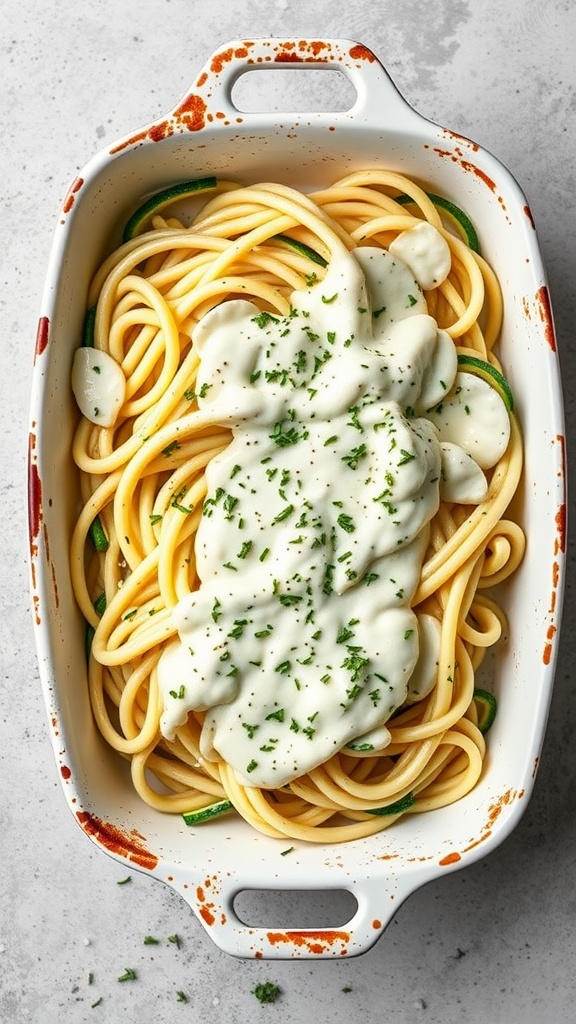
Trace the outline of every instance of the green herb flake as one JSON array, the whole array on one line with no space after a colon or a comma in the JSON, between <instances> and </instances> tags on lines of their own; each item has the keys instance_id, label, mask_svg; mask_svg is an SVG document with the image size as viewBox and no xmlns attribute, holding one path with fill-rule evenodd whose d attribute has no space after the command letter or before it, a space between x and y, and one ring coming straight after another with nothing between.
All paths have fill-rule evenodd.
<instances>
[{"instance_id":1,"label":"green herb flake","mask_svg":"<svg viewBox=\"0 0 576 1024\"><path fill-rule=\"evenodd\" d=\"M295 426L285 427L285 421L279 421L273 426L273 431L269 436L278 447L286 447L294 445L300 440L308 436L308 433L304 428L300 433Z\"/></svg>"},{"instance_id":2,"label":"green herb flake","mask_svg":"<svg viewBox=\"0 0 576 1024\"><path fill-rule=\"evenodd\" d=\"M250 991L260 1003L275 1003L281 993L281 988L276 984L268 981L263 983L259 983Z\"/></svg>"},{"instance_id":3,"label":"green herb flake","mask_svg":"<svg viewBox=\"0 0 576 1024\"><path fill-rule=\"evenodd\" d=\"M283 724L285 716L285 712L283 708L279 708L279 709L273 712L269 713L266 717L266 721L277 721Z\"/></svg>"},{"instance_id":4,"label":"green herb flake","mask_svg":"<svg viewBox=\"0 0 576 1024\"><path fill-rule=\"evenodd\" d=\"M286 593L282 593L277 595L280 603L285 606L298 604L302 599L302 595Z\"/></svg>"},{"instance_id":5,"label":"green herb flake","mask_svg":"<svg viewBox=\"0 0 576 1024\"><path fill-rule=\"evenodd\" d=\"M361 460L365 458L368 453L366 444L364 443L350 450L346 455L342 456L342 460L352 469L355 470Z\"/></svg>"},{"instance_id":6,"label":"green herb flake","mask_svg":"<svg viewBox=\"0 0 576 1024\"><path fill-rule=\"evenodd\" d=\"M137 976L135 970L131 968L125 968L124 973L117 978L118 982L123 982L136 980Z\"/></svg>"},{"instance_id":7,"label":"green herb flake","mask_svg":"<svg viewBox=\"0 0 576 1024\"><path fill-rule=\"evenodd\" d=\"M239 499L228 493L225 498L223 503L223 507L226 513L225 517L229 522L232 518L232 515L235 508L238 503Z\"/></svg>"},{"instance_id":8,"label":"green herb flake","mask_svg":"<svg viewBox=\"0 0 576 1024\"><path fill-rule=\"evenodd\" d=\"M166 457L170 457L174 452L180 449L180 443L176 440L171 441L165 448L161 449L161 454Z\"/></svg>"},{"instance_id":9,"label":"green herb flake","mask_svg":"<svg viewBox=\"0 0 576 1024\"><path fill-rule=\"evenodd\" d=\"M274 316L267 311L262 311L256 316L251 318L252 322L254 322L259 328L263 329L267 326L272 323L278 323L278 318Z\"/></svg>"},{"instance_id":10,"label":"green herb flake","mask_svg":"<svg viewBox=\"0 0 576 1024\"><path fill-rule=\"evenodd\" d=\"M272 521L274 523L278 523L283 521L290 517L295 511L294 506L291 504L284 508L281 512L276 515Z\"/></svg>"},{"instance_id":11,"label":"green herb flake","mask_svg":"<svg viewBox=\"0 0 576 1024\"><path fill-rule=\"evenodd\" d=\"M343 513L342 513L337 517L337 522L341 529L348 533L354 532L356 528L353 520L351 516Z\"/></svg>"}]
</instances>

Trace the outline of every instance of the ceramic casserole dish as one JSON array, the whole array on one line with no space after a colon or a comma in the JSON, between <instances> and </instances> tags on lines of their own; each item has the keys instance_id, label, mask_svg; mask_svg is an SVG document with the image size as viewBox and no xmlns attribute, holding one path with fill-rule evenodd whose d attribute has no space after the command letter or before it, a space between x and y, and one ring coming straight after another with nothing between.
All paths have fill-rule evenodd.
<instances>
[{"instance_id":1,"label":"ceramic casserole dish","mask_svg":"<svg viewBox=\"0 0 576 1024\"><path fill-rule=\"evenodd\" d=\"M208 60L179 104L164 117L122 139L90 160L71 185L58 218L36 338L29 444L29 517L31 590L40 674L56 761L67 803L79 826L94 843L124 865L152 875L179 891L220 949L242 957L339 957L360 954L374 943L404 899L424 883L482 858L508 836L526 808L535 780L550 701L558 643L565 559L565 455L561 387L551 308L534 226L526 199L507 169L477 144L418 115L400 95L371 50L350 40L262 40L230 42ZM499 354L514 393L526 448L520 514L528 545L527 557L504 592L511 638L498 648L493 669L499 712L489 737L489 754L481 780L470 794L451 806L424 815L406 816L383 834L339 845L297 844L289 857L281 856L282 845L231 816L191 831L178 815L163 815L139 801L121 759L104 743L93 723L86 683L84 626L72 594L68 557L78 493L70 446L77 414L70 389L71 360L81 332L89 281L102 259L119 242L124 221L147 196L185 179L219 174L246 183L275 180L306 191L326 185L351 171L378 164L402 171L464 208L477 227L483 252L498 276L504 293L504 322ZM337 113L250 113L237 108L233 87L245 72L296 67L342 73L356 94L351 108ZM238 892L253 890L350 890L358 906L348 922L320 928L247 927L234 909Z\"/></svg>"}]
</instances>

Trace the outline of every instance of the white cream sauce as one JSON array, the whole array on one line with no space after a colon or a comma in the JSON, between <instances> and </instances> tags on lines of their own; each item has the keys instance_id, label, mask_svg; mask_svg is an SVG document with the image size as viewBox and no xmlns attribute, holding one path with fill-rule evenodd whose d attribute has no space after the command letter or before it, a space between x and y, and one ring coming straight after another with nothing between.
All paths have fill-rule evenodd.
<instances>
[{"instance_id":1,"label":"white cream sauce","mask_svg":"<svg viewBox=\"0 0 576 1024\"><path fill-rule=\"evenodd\" d=\"M202 360L196 386L199 406L232 431L231 444L206 467L208 493L195 543L200 588L179 603L172 615L179 637L168 644L159 662L158 679L164 707L160 730L170 739L192 709L206 712L200 742L204 758L223 757L247 786L279 787L316 766L349 743L366 750L383 749L390 739L385 723L408 695L418 700L434 683L439 631L410 610L428 540L428 524L438 508L441 486L448 487L453 460L445 458L437 429L425 411L446 401L458 374L453 342L427 314L420 288L406 265L381 249L363 248L332 262L323 281L294 294L289 318L266 315L245 299L224 302L202 318L192 338Z\"/></svg>"}]
</instances>

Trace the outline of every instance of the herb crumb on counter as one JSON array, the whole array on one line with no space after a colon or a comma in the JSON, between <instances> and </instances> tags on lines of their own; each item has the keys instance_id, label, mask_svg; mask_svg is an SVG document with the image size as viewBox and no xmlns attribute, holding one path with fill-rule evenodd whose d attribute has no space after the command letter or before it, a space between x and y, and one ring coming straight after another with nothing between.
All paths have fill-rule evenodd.
<instances>
[{"instance_id":1,"label":"herb crumb on counter","mask_svg":"<svg viewBox=\"0 0 576 1024\"><path fill-rule=\"evenodd\" d=\"M275 1003L281 994L281 989L277 984L268 981L263 983L259 983L250 991L260 1003Z\"/></svg>"}]
</instances>

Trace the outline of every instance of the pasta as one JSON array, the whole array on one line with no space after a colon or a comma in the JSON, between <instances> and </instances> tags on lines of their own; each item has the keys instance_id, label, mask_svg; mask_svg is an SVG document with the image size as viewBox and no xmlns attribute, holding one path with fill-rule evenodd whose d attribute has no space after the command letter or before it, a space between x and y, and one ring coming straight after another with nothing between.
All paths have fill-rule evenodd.
<instances>
[{"instance_id":1,"label":"pasta","mask_svg":"<svg viewBox=\"0 0 576 1024\"><path fill-rule=\"evenodd\" d=\"M402 174L374 169L355 173L308 196L280 184L245 185L207 179L197 189L209 192L176 219L162 202L105 261L92 282L87 304L94 335L87 340L75 389L82 412L73 443L82 504L71 542L71 573L76 600L89 628L88 688L95 721L106 742L129 761L133 785L143 801L162 812L182 814L197 822L234 808L254 829L276 838L335 843L373 835L407 814L430 811L460 799L479 782L486 749L476 677L487 652L506 633L506 615L488 590L514 573L524 554L524 532L508 512L523 469L521 433L495 351L503 315L497 277L473 245L457 210ZM225 557L205 551L198 538L211 536L211 512L221 497L218 523L244 525L221 488L208 486L218 466L231 465L236 420L208 379L210 327L225 308L272 329L275 342L288 332L295 300L339 321L367 313L337 304L336 291L311 299L353 253L368 277L379 250L405 269L421 265L406 246L420 224L435 229L428 237L449 260L440 281L420 286L412 269L414 320L434 335L435 350L474 388L479 380L509 430L503 449L484 467L479 453L473 464L479 497L457 500L457 490L438 492L438 462L427 468L432 503L418 532L421 557L410 599L400 603L402 636L412 644L401 683L403 696L388 716L341 736L336 750L282 776L279 785L244 772L205 738L217 736L216 699L185 704L186 682L165 683L167 651L187 646L180 608L219 608L223 569L201 582L208 561ZM471 462L448 437L464 407L459 391L441 381L441 392L415 412L398 397L400 424L423 453L437 434L443 439L442 459ZM349 653L342 663L358 685L347 689L350 706L361 694L363 719L380 700L380 689L368 691L367 662L347 640L362 629L363 612L337 638ZM276 711L243 726L246 745L265 718L285 727L286 739L271 738L272 745L298 738L306 755L312 750L318 711L288 725L276 700ZM339 591L353 595L378 573L350 569L353 555L333 542L335 573L349 571ZM433 678L420 688L406 684L419 653L412 623L418 623L420 643L432 636ZM335 393L321 376L294 377L289 399L329 400ZM276 448L290 448L300 422L289 407L274 424ZM347 494L355 488L354 471L371 454L363 441L337 457L352 473L343 479ZM237 374L246 359L239 319L233 321L230 359ZM276 401L287 378L279 363L265 375ZM289 495L273 521L306 515ZM272 641L237 607L236 636L248 620L266 650ZM270 701L280 684L285 658L266 677ZM242 561L253 546L253 535L239 532L236 547ZM380 409L371 376L363 409ZM422 369L421 393L440 386ZM338 522L350 536L353 520L340 511ZM214 633L216 616L207 612L204 634ZM389 513L397 510L381 494L373 499ZM249 603L249 587L243 576L237 592ZM316 361L314 373L323 374L329 354ZM250 521L258 514L259 495L248 508ZM417 459L404 449L397 467ZM253 567L265 570L264 546ZM308 356L301 348L297 354L301 370ZM305 532L294 540L307 552ZM331 438L316 434L325 451ZM371 331L381 310L372 308ZM166 725L167 706L177 708ZM201 605L205 590L214 604ZM97 390L86 389L96 373ZM291 540L281 542L283 558Z\"/></svg>"}]
</instances>

